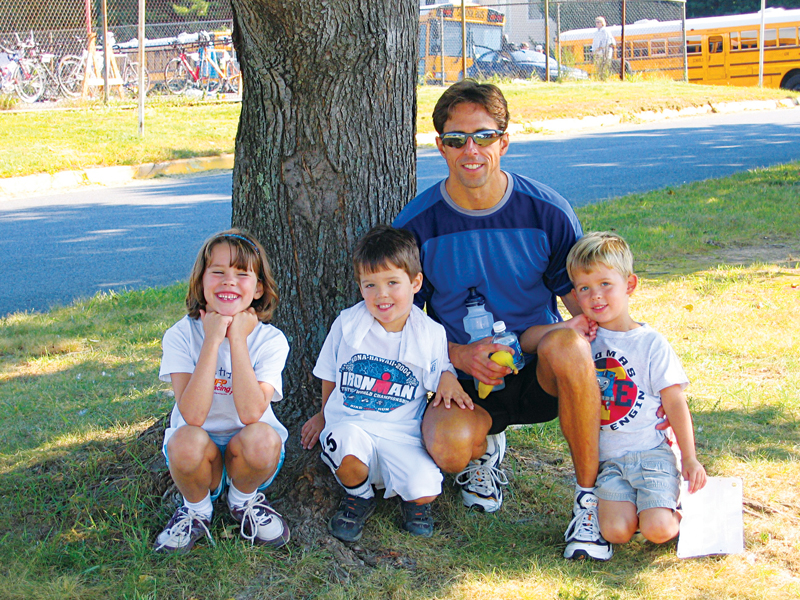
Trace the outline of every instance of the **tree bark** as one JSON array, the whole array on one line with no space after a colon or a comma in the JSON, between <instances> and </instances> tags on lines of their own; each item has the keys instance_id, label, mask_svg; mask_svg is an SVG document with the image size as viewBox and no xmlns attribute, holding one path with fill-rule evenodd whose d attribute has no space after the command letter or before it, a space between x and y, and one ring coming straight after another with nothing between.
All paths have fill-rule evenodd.
<instances>
[{"instance_id":1,"label":"tree bark","mask_svg":"<svg viewBox=\"0 0 800 600\"><path fill-rule=\"evenodd\" d=\"M415 193L416 55L418 11L417 0L232 0L235 20L234 39L243 74L244 88L233 175L233 225L253 232L265 244L282 300L272 322L288 336L292 348L284 374L284 401L275 405L276 413L295 438L304 420L318 410L320 385L311 372L331 323L339 312L359 299L351 264L351 251L357 239L377 222L389 222Z\"/></svg>"}]
</instances>

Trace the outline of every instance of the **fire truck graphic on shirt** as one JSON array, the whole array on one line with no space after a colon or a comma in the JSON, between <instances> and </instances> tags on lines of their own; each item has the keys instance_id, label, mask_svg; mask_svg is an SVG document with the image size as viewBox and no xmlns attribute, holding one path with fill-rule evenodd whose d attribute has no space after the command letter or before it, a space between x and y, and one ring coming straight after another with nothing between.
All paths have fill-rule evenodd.
<instances>
[{"instance_id":1,"label":"fire truck graphic on shirt","mask_svg":"<svg viewBox=\"0 0 800 600\"><path fill-rule=\"evenodd\" d=\"M617 430L623 427L633 419L638 414L642 404L643 395L631 378L632 373L628 372L621 361L627 362L623 357L601 356L595 355L594 360L597 379L601 394L601 427L613 430Z\"/></svg>"},{"instance_id":2,"label":"fire truck graphic on shirt","mask_svg":"<svg viewBox=\"0 0 800 600\"><path fill-rule=\"evenodd\" d=\"M340 387L344 406L352 409L365 411L390 412L414 400L419 382L408 367L399 361L386 359L366 354L356 354L339 369L341 374Z\"/></svg>"}]
</instances>

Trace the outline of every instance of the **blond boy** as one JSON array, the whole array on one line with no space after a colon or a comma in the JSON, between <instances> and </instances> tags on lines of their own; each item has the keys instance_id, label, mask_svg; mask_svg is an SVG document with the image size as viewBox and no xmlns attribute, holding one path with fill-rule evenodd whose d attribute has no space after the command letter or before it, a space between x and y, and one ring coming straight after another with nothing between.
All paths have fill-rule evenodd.
<instances>
[{"instance_id":1,"label":"blond boy","mask_svg":"<svg viewBox=\"0 0 800 600\"><path fill-rule=\"evenodd\" d=\"M580 239L572 248L567 258L567 269L574 286L572 293L587 318L597 324L596 336L592 342L592 352L601 393L600 469L595 492L599 499L598 516L601 534L609 543L625 543L639 530L646 539L661 544L678 536L680 518L677 509L681 474L687 480L689 493L702 489L706 482L706 472L697 459L691 417L684 391L688 381L677 356L664 337L645 324L633 320L629 313L629 300L639 281L633 270L633 257L628 245L619 235L603 232L592 232ZM679 467L665 431L656 427L662 420L659 415L661 407L674 432L681 458Z\"/></svg>"}]
</instances>

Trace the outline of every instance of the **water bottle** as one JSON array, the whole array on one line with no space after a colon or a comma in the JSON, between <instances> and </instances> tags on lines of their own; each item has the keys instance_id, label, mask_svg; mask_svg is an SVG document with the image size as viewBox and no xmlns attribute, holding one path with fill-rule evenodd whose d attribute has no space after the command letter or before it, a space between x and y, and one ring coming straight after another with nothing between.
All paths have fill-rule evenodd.
<instances>
[{"instance_id":1,"label":"water bottle","mask_svg":"<svg viewBox=\"0 0 800 600\"><path fill-rule=\"evenodd\" d=\"M512 331L507 331L503 321L496 321L493 326L493 336L492 343L505 345L513 349L513 357L514 365L517 370L521 370L525 364L524 358L517 335ZM493 391L502 390L505 386L505 381L494 387Z\"/></svg>"},{"instance_id":2,"label":"water bottle","mask_svg":"<svg viewBox=\"0 0 800 600\"><path fill-rule=\"evenodd\" d=\"M470 287L468 296L466 300L467 315L463 319L464 330L470 335L469 343L483 339L492 335L493 314L485 310L485 300L483 296L477 292L476 287ZM477 378L473 378L477 390L479 382Z\"/></svg>"}]
</instances>

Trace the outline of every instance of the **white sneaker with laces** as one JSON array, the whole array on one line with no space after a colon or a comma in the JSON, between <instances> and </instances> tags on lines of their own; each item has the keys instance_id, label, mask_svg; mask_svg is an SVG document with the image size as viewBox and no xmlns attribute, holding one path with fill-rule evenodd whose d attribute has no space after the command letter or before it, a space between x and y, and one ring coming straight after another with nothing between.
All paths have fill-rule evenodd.
<instances>
[{"instance_id":1,"label":"white sneaker with laces","mask_svg":"<svg viewBox=\"0 0 800 600\"><path fill-rule=\"evenodd\" d=\"M263 493L259 492L242 507L229 506L231 516L237 521L241 523L240 533L243 538L249 540L252 544L267 545L277 548L284 546L290 540L290 534L288 526L282 516L270 506Z\"/></svg>"},{"instance_id":2,"label":"white sneaker with laces","mask_svg":"<svg viewBox=\"0 0 800 600\"><path fill-rule=\"evenodd\" d=\"M492 513L500 509L503 499L502 486L507 485L508 481L505 473L499 466L504 456L506 445L505 432L487 436L487 450L480 458L471 461L465 469L456 476L455 482L461 486L462 500L466 507L474 507L485 512Z\"/></svg>"},{"instance_id":3,"label":"white sneaker with laces","mask_svg":"<svg viewBox=\"0 0 800 600\"><path fill-rule=\"evenodd\" d=\"M154 552L165 553L175 553L184 554L190 551L197 540L204 536L208 537L211 544L215 545L209 530L210 520L200 516L192 510L182 505L176 511L163 531L157 536L154 548Z\"/></svg>"},{"instance_id":4,"label":"white sneaker with laces","mask_svg":"<svg viewBox=\"0 0 800 600\"><path fill-rule=\"evenodd\" d=\"M597 514L598 499L593 492L584 490L577 490L573 508L573 517L565 534L567 545L563 556L568 559L584 559L589 558L599 561L607 561L613 556L613 546L601 536Z\"/></svg>"}]
</instances>

